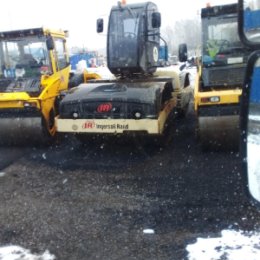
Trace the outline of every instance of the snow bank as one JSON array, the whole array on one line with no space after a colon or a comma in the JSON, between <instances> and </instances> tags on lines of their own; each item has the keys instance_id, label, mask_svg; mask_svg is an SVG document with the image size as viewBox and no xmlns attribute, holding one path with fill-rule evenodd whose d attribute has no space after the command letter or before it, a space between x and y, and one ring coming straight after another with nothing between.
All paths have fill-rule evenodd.
<instances>
[{"instance_id":1,"label":"snow bank","mask_svg":"<svg viewBox=\"0 0 260 260\"><path fill-rule=\"evenodd\" d=\"M114 79L115 77L110 71L107 67L98 67L96 68L87 68L87 71L90 72L99 74L102 78L103 79Z\"/></svg>"},{"instance_id":2,"label":"snow bank","mask_svg":"<svg viewBox=\"0 0 260 260\"><path fill-rule=\"evenodd\" d=\"M248 156L247 160L248 166L248 172L251 174L248 174L248 178L250 191L253 197L256 198L260 198L260 161L259 157L260 151L260 136L259 134L253 135L255 134L249 134L248 139L247 150Z\"/></svg>"},{"instance_id":3,"label":"snow bank","mask_svg":"<svg viewBox=\"0 0 260 260\"><path fill-rule=\"evenodd\" d=\"M1 247L0 248L0 260L52 260L56 259L55 256L50 254L48 250L47 250L42 254L41 255L37 254L32 254L29 249L25 249L19 246L9 245L11 246Z\"/></svg>"},{"instance_id":4,"label":"snow bank","mask_svg":"<svg viewBox=\"0 0 260 260\"><path fill-rule=\"evenodd\" d=\"M251 115L250 113L249 118L249 120L258 121L260 121L260 116L258 115Z\"/></svg>"},{"instance_id":5,"label":"snow bank","mask_svg":"<svg viewBox=\"0 0 260 260\"><path fill-rule=\"evenodd\" d=\"M260 233L255 232L251 232L245 233L241 231L223 230L221 233L221 237L213 238L197 238L197 242L193 244L187 245L186 250L189 252L188 257L189 260L218 260L222 259L229 260L260 260Z\"/></svg>"}]
</instances>

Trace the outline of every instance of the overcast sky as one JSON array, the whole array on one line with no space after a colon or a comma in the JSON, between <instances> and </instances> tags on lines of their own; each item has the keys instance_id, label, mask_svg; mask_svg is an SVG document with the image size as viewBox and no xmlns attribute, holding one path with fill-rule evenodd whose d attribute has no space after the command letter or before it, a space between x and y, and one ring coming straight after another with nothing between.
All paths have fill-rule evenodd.
<instances>
[{"instance_id":1,"label":"overcast sky","mask_svg":"<svg viewBox=\"0 0 260 260\"><path fill-rule=\"evenodd\" d=\"M40 27L44 26L49 28L69 30L70 36L68 41L70 45L77 45L86 47L91 50L99 48L105 47L104 35L98 35L96 32L96 19L109 14L111 6L117 4L117 0L74 0L70 2L62 0L44 0L40 1L30 0L9 0L7 1L1 1L0 31L13 30L19 29ZM183 0L179 1L159 0L153 0L152 2L156 3L162 15L162 27L173 25L176 20L186 19L190 17L199 17L199 12L200 8L205 6L209 1L212 5L216 4L233 3L237 0ZM144 2L141 0L127 0L127 3Z\"/></svg>"}]
</instances>

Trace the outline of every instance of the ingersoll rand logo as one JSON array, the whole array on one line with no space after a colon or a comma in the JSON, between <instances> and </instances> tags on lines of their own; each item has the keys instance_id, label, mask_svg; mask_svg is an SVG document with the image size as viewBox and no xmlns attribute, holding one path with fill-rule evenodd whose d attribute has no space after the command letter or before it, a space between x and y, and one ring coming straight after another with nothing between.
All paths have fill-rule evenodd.
<instances>
[{"instance_id":1,"label":"ingersoll rand logo","mask_svg":"<svg viewBox=\"0 0 260 260\"><path fill-rule=\"evenodd\" d=\"M93 121L86 121L82 126L83 129L91 129L95 128L95 122Z\"/></svg>"},{"instance_id":2,"label":"ingersoll rand logo","mask_svg":"<svg viewBox=\"0 0 260 260\"><path fill-rule=\"evenodd\" d=\"M112 110L112 104L110 103L104 103L100 104L97 108L97 112L101 113L108 112Z\"/></svg>"}]
</instances>

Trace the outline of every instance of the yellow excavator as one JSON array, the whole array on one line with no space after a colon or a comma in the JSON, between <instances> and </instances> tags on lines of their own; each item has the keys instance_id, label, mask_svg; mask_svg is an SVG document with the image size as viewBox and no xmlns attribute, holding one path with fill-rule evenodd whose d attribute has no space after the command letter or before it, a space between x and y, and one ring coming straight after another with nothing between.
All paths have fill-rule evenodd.
<instances>
[{"instance_id":1,"label":"yellow excavator","mask_svg":"<svg viewBox=\"0 0 260 260\"><path fill-rule=\"evenodd\" d=\"M33 28L29 29L0 32L0 131L1 141L14 142L22 140L40 140L44 142L52 141L56 135L55 117L59 111L59 105L63 92L67 91L69 87L69 82L72 86L86 81L90 78L101 78L96 74L90 74L86 71L81 75L72 75L68 50L66 44L67 31L58 30L52 30L44 28Z\"/></svg>"}]
</instances>

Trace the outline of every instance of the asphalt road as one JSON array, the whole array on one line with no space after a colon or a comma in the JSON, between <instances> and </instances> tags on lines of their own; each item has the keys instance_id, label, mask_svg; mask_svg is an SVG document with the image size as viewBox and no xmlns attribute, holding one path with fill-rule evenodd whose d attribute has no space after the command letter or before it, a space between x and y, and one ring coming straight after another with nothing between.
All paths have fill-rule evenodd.
<instances>
[{"instance_id":1,"label":"asphalt road","mask_svg":"<svg viewBox=\"0 0 260 260\"><path fill-rule=\"evenodd\" d=\"M175 123L172 139L166 147L149 145L140 138L119 139L115 138L93 141L83 147L77 140L65 140L51 147L1 147L0 162L0 204L0 245L14 244L22 246L36 252L42 252L47 249L59 259L66 260L99 259L187 259L186 245L195 241L197 237L217 236L224 229L247 230L260 230L259 213L248 203L241 180L242 172L238 151L220 151L202 152L195 136L194 116L191 114L186 118ZM144 234L145 229L153 230L155 234Z\"/></svg>"}]
</instances>

